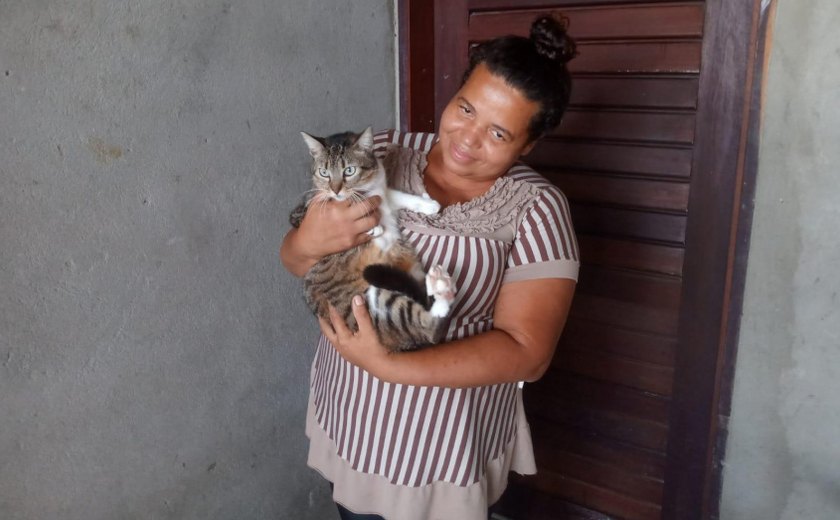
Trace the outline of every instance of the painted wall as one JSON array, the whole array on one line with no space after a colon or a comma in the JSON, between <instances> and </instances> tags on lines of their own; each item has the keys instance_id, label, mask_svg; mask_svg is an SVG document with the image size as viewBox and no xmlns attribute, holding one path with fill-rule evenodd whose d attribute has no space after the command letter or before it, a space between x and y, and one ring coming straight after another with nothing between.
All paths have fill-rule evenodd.
<instances>
[{"instance_id":1,"label":"painted wall","mask_svg":"<svg viewBox=\"0 0 840 520\"><path fill-rule=\"evenodd\" d=\"M840 518L840 296L840 231L840 32L840 4L836 0L778 1L774 41L768 72L755 211L735 381L734 396L725 466L720 517L725 520L826 520Z\"/></svg>"},{"instance_id":2,"label":"painted wall","mask_svg":"<svg viewBox=\"0 0 840 520\"><path fill-rule=\"evenodd\" d=\"M0 516L3 520L224 519L323 519L335 516L325 483L305 465L306 442L303 427L308 376L317 324L303 307L299 284L278 264L278 246L288 226L286 217L307 185L307 151L297 131L325 132L394 125L393 0L229 0L142 0L3 0L0 4Z\"/></svg>"}]
</instances>

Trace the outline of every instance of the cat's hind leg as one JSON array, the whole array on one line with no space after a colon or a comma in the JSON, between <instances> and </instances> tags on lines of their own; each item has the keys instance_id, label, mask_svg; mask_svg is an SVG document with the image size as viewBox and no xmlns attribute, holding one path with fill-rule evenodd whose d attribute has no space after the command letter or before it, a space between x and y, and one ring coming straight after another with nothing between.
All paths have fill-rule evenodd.
<instances>
[{"instance_id":1,"label":"cat's hind leg","mask_svg":"<svg viewBox=\"0 0 840 520\"><path fill-rule=\"evenodd\" d=\"M440 335L444 319L450 312L455 296L455 287L451 278L441 266L436 266L425 277L424 283L420 284L410 274L386 265L376 264L365 269L364 277L371 284L365 294L370 314L375 328L383 345L392 350L406 350L429 344L435 343Z\"/></svg>"},{"instance_id":2,"label":"cat's hind leg","mask_svg":"<svg viewBox=\"0 0 840 520\"><path fill-rule=\"evenodd\" d=\"M415 278L409 273L386 264L373 264L366 267L363 272L363 277L371 286L404 294L425 307L428 307L428 296L426 292L426 287Z\"/></svg>"},{"instance_id":3,"label":"cat's hind leg","mask_svg":"<svg viewBox=\"0 0 840 520\"><path fill-rule=\"evenodd\" d=\"M432 268L425 276L425 284L420 284L412 274L385 264L374 264L364 268L363 277L371 286L404 294L419 303L434 316L439 318L447 316L455 297L456 288L450 276L442 266L438 265Z\"/></svg>"},{"instance_id":4,"label":"cat's hind leg","mask_svg":"<svg viewBox=\"0 0 840 520\"><path fill-rule=\"evenodd\" d=\"M415 349L436 342L443 322L442 318L433 316L428 308L405 294L387 289L370 286L365 294L372 323L382 345L390 351L401 351Z\"/></svg>"},{"instance_id":5,"label":"cat's hind leg","mask_svg":"<svg viewBox=\"0 0 840 520\"><path fill-rule=\"evenodd\" d=\"M455 285L450 276L442 266L438 265L429 270L425 278L427 295L434 299L434 301L429 311L433 316L440 318L444 317L448 315L455 298L455 294L456 290Z\"/></svg>"}]
</instances>

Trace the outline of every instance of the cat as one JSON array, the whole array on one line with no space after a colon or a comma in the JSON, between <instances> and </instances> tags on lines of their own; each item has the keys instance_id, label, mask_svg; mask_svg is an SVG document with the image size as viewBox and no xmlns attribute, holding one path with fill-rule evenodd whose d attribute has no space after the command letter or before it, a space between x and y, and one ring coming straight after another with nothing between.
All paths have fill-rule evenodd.
<instances>
[{"instance_id":1,"label":"cat","mask_svg":"<svg viewBox=\"0 0 840 520\"><path fill-rule=\"evenodd\" d=\"M361 133L345 132L321 138L301 132L312 157L311 171L314 187L290 216L290 224L297 229L309 207L330 200L350 200L361 204L366 197L381 196L379 225L369 232L373 238L364 244L322 258L304 276L305 301L317 316L328 318L328 303L332 305L351 327L356 326L350 303L355 294L364 294L380 341L389 351L409 350L436 343L444 317L448 315L455 296L455 288L450 276L440 265L425 273L413 249L401 235L397 221L397 211L403 208L426 214L438 213L440 205L426 194L415 195L388 188L385 170L373 150L373 133L370 126Z\"/></svg>"}]
</instances>

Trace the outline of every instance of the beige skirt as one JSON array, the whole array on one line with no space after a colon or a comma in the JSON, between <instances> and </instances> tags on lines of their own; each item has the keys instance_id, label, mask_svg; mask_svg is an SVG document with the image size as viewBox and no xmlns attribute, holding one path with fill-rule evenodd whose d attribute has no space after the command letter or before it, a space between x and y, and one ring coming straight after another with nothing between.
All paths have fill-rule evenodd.
<instances>
[{"instance_id":1,"label":"beige skirt","mask_svg":"<svg viewBox=\"0 0 840 520\"><path fill-rule=\"evenodd\" d=\"M520 389L516 401L516 431L500 456L487 463L483 478L467 487L440 481L418 487L395 485L381 475L364 473L354 470L349 463L337 454L337 446L316 421L314 404L310 396L306 422L306 433L310 440L308 465L320 473L333 484L333 500L352 511L363 514L377 514L389 520L486 520L488 507L500 498L508 482L508 472L514 471L520 474L535 474L536 470L529 427L525 416Z\"/></svg>"}]
</instances>

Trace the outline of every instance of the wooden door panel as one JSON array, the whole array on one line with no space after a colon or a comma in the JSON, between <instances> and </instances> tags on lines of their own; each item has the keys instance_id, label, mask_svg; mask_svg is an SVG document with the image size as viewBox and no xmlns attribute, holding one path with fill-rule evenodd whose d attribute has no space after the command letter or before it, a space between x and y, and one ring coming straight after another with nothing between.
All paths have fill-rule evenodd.
<instances>
[{"instance_id":1,"label":"wooden door panel","mask_svg":"<svg viewBox=\"0 0 840 520\"><path fill-rule=\"evenodd\" d=\"M607 108L696 109L698 84L697 78L675 76L671 77L642 77L588 76L575 78L570 101L570 107Z\"/></svg>"},{"instance_id":2,"label":"wooden door panel","mask_svg":"<svg viewBox=\"0 0 840 520\"><path fill-rule=\"evenodd\" d=\"M673 309L679 307L681 300L681 282L679 278L638 273L627 270L614 269L595 266L590 266L580 273L577 289L577 294L584 294L601 296L651 307Z\"/></svg>"},{"instance_id":3,"label":"wooden door panel","mask_svg":"<svg viewBox=\"0 0 840 520\"><path fill-rule=\"evenodd\" d=\"M526 393L525 401L530 406L535 408L530 415L543 418L579 430L588 432L600 438L642 449L665 452L668 436L668 428L666 424L634 417L623 413L601 410L587 407L572 399L564 399L562 395L542 393L535 388ZM544 408L549 405L553 408L548 414ZM542 460L541 466L550 462ZM535 410L538 403L541 410Z\"/></svg>"},{"instance_id":4,"label":"wooden door panel","mask_svg":"<svg viewBox=\"0 0 840 520\"><path fill-rule=\"evenodd\" d=\"M641 3L650 5L674 3L674 0L648 0L644 2L634 2L627 0L512 0L469 0L465 2L465 6L471 12L485 10L514 9L532 9L547 8L552 11L559 10L562 12L568 9L584 6L609 6L616 5L637 4Z\"/></svg>"},{"instance_id":5,"label":"wooden door panel","mask_svg":"<svg viewBox=\"0 0 840 520\"><path fill-rule=\"evenodd\" d=\"M634 238L643 240L669 243L679 245L684 243L686 216L666 213L659 213L620 209L572 203L571 212L577 233L626 238Z\"/></svg>"},{"instance_id":6,"label":"wooden door panel","mask_svg":"<svg viewBox=\"0 0 840 520\"><path fill-rule=\"evenodd\" d=\"M656 504L634 499L620 493L580 480L570 478L561 472L545 471L529 479L534 489L547 494L560 494L575 503L581 504L598 503L601 511L617 518L629 520L656 520L660 518L662 508ZM538 518L553 519L559 518L550 509L548 514ZM582 513L577 518L586 519L593 518L587 513ZM604 515L605 519L610 518Z\"/></svg>"},{"instance_id":7,"label":"wooden door panel","mask_svg":"<svg viewBox=\"0 0 840 520\"><path fill-rule=\"evenodd\" d=\"M701 60L702 46L701 42L687 41L668 42L662 41L639 41L629 40L604 43L583 43L577 47L580 53L569 65L571 72L579 74L601 74L606 73L629 74L673 74L677 73L692 74L699 73Z\"/></svg>"},{"instance_id":8,"label":"wooden door panel","mask_svg":"<svg viewBox=\"0 0 840 520\"><path fill-rule=\"evenodd\" d=\"M538 143L524 160L541 171L548 168L575 170L588 170L600 172L633 173L645 176L670 177L682 179L689 179L693 157L693 150L688 147L672 147L609 143L573 142L547 138Z\"/></svg>"},{"instance_id":9,"label":"wooden door panel","mask_svg":"<svg viewBox=\"0 0 840 520\"><path fill-rule=\"evenodd\" d=\"M610 266L647 272L676 276L681 276L684 252L683 248L642 242L578 234L578 240L581 257L586 259L588 264L602 266Z\"/></svg>"},{"instance_id":10,"label":"wooden door panel","mask_svg":"<svg viewBox=\"0 0 840 520\"><path fill-rule=\"evenodd\" d=\"M555 170L543 169L541 173L562 188L567 197L579 202L613 205L631 208L661 210L687 213L689 186L686 182L674 182L626 177L595 175L566 170L561 172Z\"/></svg>"},{"instance_id":11,"label":"wooden door panel","mask_svg":"<svg viewBox=\"0 0 840 520\"><path fill-rule=\"evenodd\" d=\"M675 336L677 332L679 313L679 309L655 307L617 300L612 298L579 293L575 297L575 302L570 312L570 318L575 320L582 319L596 320L608 325L612 325L637 331L669 336Z\"/></svg>"},{"instance_id":12,"label":"wooden door panel","mask_svg":"<svg viewBox=\"0 0 840 520\"><path fill-rule=\"evenodd\" d=\"M586 374L581 374L569 363L565 363L563 359L558 359L556 365L557 369L566 371L563 377L552 377L528 387L532 397L542 395L554 400L624 415L638 419L665 424L669 421L670 402L666 397L658 396L639 388L634 388L630 391L622 385L599 377L590 377ZM580 351L584 355L589 353Z\"/></svg>"},{"instance_id":13,"label":"wooden door panel","mask_svg":"<svg viewBox=\"0 0 840 520\"><path fill-rule=\"evenodd\" d=\"M546 471L562 474L569 478L590 483L594 486L613 491L620 494L653 504L657 504L662 501L663 485L662 481L642 476L636 473L626 471L621 467L601 463L575 453L557 449L551 446L546 446L538 451L538 456L552 462L544 467Z\"/></svg>"},{"instance_id":14,"label":"wooden door panel","mask_svg":"<svg viewBox=\"0 0 840 520\"><path fill-rule=\"evenodd\" d=\"M568 324L564 331L561 341L572 347L582 349L585 344L587 351L612 353L628 359L632 359L660 366L673 367L675 350L677 346L676 338L665 336L649 334L629 329L625 329L613 326L607 326L597 319L578 319Z\"/></svg>"},{"instance_id":15,"label":"wooden door panel","mask_svg":"<svg viewBox=\"0 0 840 520\"><path fill-rule=\"evenodd\" d=\"M573 7L563 8L562 13L568 20L579 42L596 39L681 38L698 38L702 37L704 6L702 2L686 2L680 4L658 5L633 5L617 6ZM468 37L471 42L487 40L502 34L528 35L531 23L537 16L550 15L557 10L529 9L525 10L505 10L493 12L474 12L470 15Z\"/></svg>"},{"instance_id":16,"label":"wooden door panel","mask_svg":"<svg viewBox=\"0 0 840 520\"><path fill-rule=\"evenodd\" d=\"M670 143L688 145L693 144L696 122L694 114L689 112L658 112L570 109L564 116L562 125L548 136L592 140L621 140L655 144Z\"/></svg>"},{"instance_id":17,"label":"wooden door panel","mask_svg":"<svg viewBox=\"0 0 840 520\"><path fill-rule=\"evenodd\" d=\"M536 416L531 422L533 437L537 445L541 446L546 450L555 450L573 453L592 461L636 475L642 478L650 479L662 482L664 478L666 463L666 457L661 453L607 440L588 432L551 422ZM546 462L551 465L550 458Z\"/></svg>"},{"instance_id":18,"label":"wooden door panel","mask_svg":"<svg viewBox=\"0 0 840 520\"><path fill-rule=\"evenodd\" d=\"M610 353L606 353L589 350L587 345L580 345L576 346L566 341L562 341L560 350L552 361L552 366L569 373L583 375L595 381L606 382L621 386L624 393L629 388L667 397L671 395L673 388L673 367L664 366L628 358ZM557 378L567 377L567 374L553 374ZM667 422L667 418L662 420Z\"/></svg>"}]
</instances>

